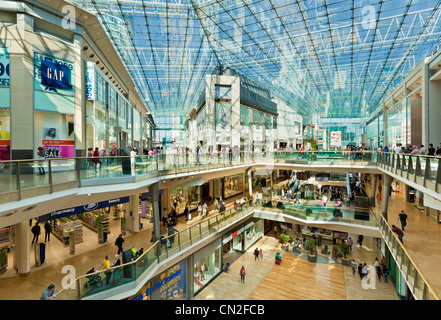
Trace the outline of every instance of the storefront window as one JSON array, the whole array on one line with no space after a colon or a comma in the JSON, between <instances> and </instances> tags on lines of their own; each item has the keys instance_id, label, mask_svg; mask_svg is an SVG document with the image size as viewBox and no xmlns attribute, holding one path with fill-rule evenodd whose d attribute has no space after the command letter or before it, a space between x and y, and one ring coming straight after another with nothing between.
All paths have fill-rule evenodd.
<instances>
[{"instance_id":1,"label":"storefront window","mask_svg":"<svg viewBox=\"0 0 441 320\"><path fill-rule=\"evenodd\" d=\"M234 196L243 192L243 174L233 176L224 178L224 188L225 198L228 198Z\"/></svg>"},{"instance_id":2,"label":"storefront window","mask_svg":"<svg viewBox=\"0 0 441 320\"><path fill-rule=\"evenodd\" d=\"M253 224L252 226L246 229L244 234L245 238L245 250L246 250L259 239L263 236L264 232L264 224L262 219Z\"/></svg>"},{"instance_id":3,"label":"storefront window","mask_svg":"<svg viewBox=\"0 0 441 320\"><path fill-rule=\"evenodd\" d=\"M10 160L10 110L8 109L0 109L0 160Z\"/></svg>"},{"instance_id":4,"label":"storefront window","mask_svg":"<svg viewBox=\"0 0 441 320\"><path fill-rule=\"evenodd\" d=\"M220 247L199 261L195 263L194 268L194 291L195 293L201 289L214 277L221 272L221 247Z\"/></svg>"},{"instance_id":5,"label":"storefront window","mask_svg":"<svg viewBox=\"0 0 441 320\"><path fill-rule=\"evenodd\" d=\"M183 213L187 203L190 211L196 210L200 201L201 201L200 196L200 186L190 186L186 187L171 189L170 196L170 204L174 206L176 203L176 209L179 214Z\"/></svg>"}]
</instances>

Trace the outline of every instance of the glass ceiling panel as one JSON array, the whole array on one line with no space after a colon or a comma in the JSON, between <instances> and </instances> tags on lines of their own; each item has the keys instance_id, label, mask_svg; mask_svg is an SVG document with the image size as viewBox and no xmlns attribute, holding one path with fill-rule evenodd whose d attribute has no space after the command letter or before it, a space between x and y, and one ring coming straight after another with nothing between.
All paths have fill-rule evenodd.
<instances>
[{"instance_id":1,"label":"glass ceiling panel","mask_svg":"<svg viewBox=\"0 0 441 320\"><path fill-rule=\"evenodd\" d=\"M441 37L440 0L151 0L76 0L78 4L95 13L113 42L147 107L154 116L186 116L204 89L205 75L213 72L217 66L228 67L253 83L262 86L294 109L306 114L318 113L327 117L363 117L375 108L393 87L438 44Z\"/></svg>"}]
</instances>

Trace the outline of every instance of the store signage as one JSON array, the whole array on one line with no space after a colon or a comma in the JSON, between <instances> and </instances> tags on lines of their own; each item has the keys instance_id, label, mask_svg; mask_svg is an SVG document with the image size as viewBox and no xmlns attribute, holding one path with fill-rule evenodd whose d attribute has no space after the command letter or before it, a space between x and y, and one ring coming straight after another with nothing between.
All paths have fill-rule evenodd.
<instances>
[{"instance_id":1,"label":"store signage","mask_svg":"<svg viewBox=\"0 0 441 320\"><path fill-rule=\"evenodd\" d=\"M74 141L72 140L43 140L43 146L45 157L46 158L68 158L75 157L75 152Z\"/></svg>"},{"instance_id":2,"label":"store signage","mask_svg":"<svg viewBox=\"0 0 441 320\"><path fill-rule=\"evenodd\" d=\"M86 81L85 88L86 100L95 100L95 71L92 65L88 63L87 65L86 74Z\"/></svg>"},{"instance_id":3,"label":"store signage","mask_svg":"<svg viewBox=\"0 0 441 320\"><path fill-rule=\"evenodd\" d=\"M9 53L7 48L0 48L0 86L7 87L11 86L10 85L10 78L9 57Z\"/></svg>"},{"instance_id":4,"label":"store signage","mask_svg":"<svg viewBox=\"0 0 441 320\"><path fill-rule=\"evenodd\" d=\"M38 217L38 222L43 222L68 216L78 214L98 209L100 209L115 205L129 202L129 196L95 203L89 204L75 207L66 209L58 210L42 216Z\"/></svg>"},{"instance_id":5,"label":"store signage","mask_svg":"<svg viewBox=\"0 0 441 320\"><path fill-rule=\"evenodd\" d=\"M74 92L74 89L72 85L74 64L63 60L58 59L35 52L34 55L34 88L41 91L59 93L73 96Z\"/></svg>"},{"instance_id":6,"label":"store signage","mask_svg":"<svg viewBox=\"0 0 441 320\"><path fill-rule=\"evenodd\" d=\"M65 65L59 64L55 64L50 61L41 61L40 72L41 70L41 83L44 85L61 88L66 89L72 89L72 85L69 83L70 79L70 71Z\"/></svg>"}]
</instances>

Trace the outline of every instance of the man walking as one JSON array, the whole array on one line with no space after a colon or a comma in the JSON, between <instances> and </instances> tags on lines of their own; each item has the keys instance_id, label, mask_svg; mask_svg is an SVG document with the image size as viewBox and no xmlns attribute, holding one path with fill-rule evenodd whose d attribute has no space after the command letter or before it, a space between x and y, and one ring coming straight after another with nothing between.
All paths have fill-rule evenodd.
<instances>
[{"instance_id":1,"label":"man walking","mask_svg":"<svg viewBox=\"0 0 441 320\"><path fill-rule=\"evenodd\" d=\"M408 221L408 217L407 214L405 214L404 210L401 210L401 214L400 212L398 220L400 221L403 233L405 231L405 227L406 227Z\"/></svg>"},{"instance_id":2,"label":"man walking","mask_svg":"<svg viewBox=\"0 0 441 320\"><path fill-rule=\"evenodd\" d=\"M38 222L37 221L33 228L32 226L31 232L32 232L34 236L31 244L33 244L35 240L36 243L38 243L38 238L41 232L41 227L40 227Z\"/></svg>"}]
</instances>

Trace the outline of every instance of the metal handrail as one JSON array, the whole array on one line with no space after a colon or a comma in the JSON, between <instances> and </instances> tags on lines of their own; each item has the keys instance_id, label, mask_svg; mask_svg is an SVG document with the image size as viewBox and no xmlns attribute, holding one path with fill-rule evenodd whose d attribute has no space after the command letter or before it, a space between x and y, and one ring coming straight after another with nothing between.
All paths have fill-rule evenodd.
<instances>
[{"instance_id":1,"label":"metal handrail","mask_svg":"<svg viewBox=\"0 0 441 320\"><path fill-rule=\"evenodd\" d=\"M390 225L384 217L385 216L381 215L380 214L382 222L386 224L389 229L389 230L394 237L397 242L412 264L415 269L421 277L424 282L427 286L431 293L436 299L436 300L440 300L440 298L436 292L430 284L424 275L415 262L411 257L409 253L399 239L397 235L393 232L391 227ZM381 224L379 224L380 228L381 231Z\"/></svg>"},{"instance_id":2,"label":"metal handrail","mask_svg":"<svg viewBox=\"0 0 441 320\"><path fill-rule=\"evenodd\" d=\"M170 238L173 237L190 229L196 225L200 225L204 222L215 217L217 218L218 215L226 214L227 212L236 211L236 209L230 209L221 213L219 212L198 222L197 224L190 226L172 235L161 238L166 241ZM161 245L161 240L157 240L154 244L135 260L122 264L117 267L118 268L135 264L138 261L154 249L156 245ZM80 280L93 275L104 272L99 270L93 273L83 275L78 277L71 283L67 286L61 289L56 295L57 296L61 294L64 291L68 289L75 284L80 283ZM243 205L252 203L252 200L247 200L247 202L242 204ZM156 260L159 262L160 255L157 255Z\"/></svg>"}]
</instances>

